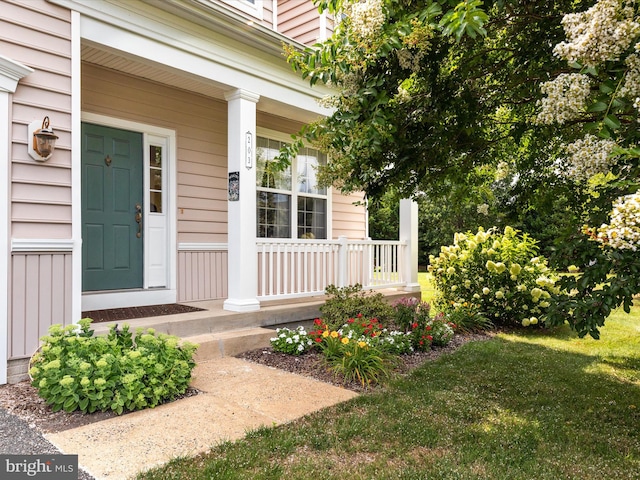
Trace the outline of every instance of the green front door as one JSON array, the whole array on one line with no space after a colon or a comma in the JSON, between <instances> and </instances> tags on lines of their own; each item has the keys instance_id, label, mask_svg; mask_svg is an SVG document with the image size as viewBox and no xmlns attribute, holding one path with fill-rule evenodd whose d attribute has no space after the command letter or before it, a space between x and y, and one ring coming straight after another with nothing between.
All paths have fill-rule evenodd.
<instances>
[{"instance_id":1,"label":"green front door","mask_svg":"<svg viewBox=\"0 0 640 480\"><path fill-rule=\"evenodd\" d=\"M118 129L82 123L82 209L83 291L90 291L139 288L143 287L143 241L142 237L143 165L142 134Z\"/></svg>"}]
</instances>

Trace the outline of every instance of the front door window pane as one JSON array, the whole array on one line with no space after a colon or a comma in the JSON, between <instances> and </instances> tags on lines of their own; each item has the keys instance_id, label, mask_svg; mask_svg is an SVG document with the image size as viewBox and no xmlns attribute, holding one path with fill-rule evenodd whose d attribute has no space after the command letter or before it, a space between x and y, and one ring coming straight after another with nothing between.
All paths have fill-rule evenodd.
<instances>
[{"instance_id":1,"label":"front door window pane","mask_svg":"<svg viewBox=\"0 0 640 480\"><path fill-rule=\"evenodd\" d=\"M149 198L149 211L152 213L163 213L163 208L162 197L163 183L162 178L163 174L162 169L162 147L151 145L150 148L150 156L149 177L150 181Z\"/></svg>"}]
</instances>

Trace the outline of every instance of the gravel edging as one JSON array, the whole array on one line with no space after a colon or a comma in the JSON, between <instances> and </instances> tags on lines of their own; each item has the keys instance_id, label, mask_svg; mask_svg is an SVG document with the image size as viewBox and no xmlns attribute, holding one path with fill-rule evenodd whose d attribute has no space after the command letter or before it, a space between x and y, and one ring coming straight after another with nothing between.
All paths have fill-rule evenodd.
<instances>
[{"instance_id":1,"label":"gravel edging","mask_svg":"<svg viewBox=\"0 0 640 480\"><path fill-rule=\"evenodd\" d=\"M9 455L30 455L53 454L60 454L61 452L33 427L17 416L0 407L0 452ZM78 480L95 480L95 478L80 468L78 475Z\"/></svg>"}]
</instances>

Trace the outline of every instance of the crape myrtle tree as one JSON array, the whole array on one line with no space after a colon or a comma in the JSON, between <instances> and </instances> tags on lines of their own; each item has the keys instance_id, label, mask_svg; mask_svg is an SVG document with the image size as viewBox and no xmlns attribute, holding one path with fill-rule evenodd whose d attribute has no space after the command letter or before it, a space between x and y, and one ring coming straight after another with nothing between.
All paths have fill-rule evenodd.
<instances>
[{"instance_id":1,"label":"crape myrtle tree","mask_svg":"<svg viewBox=\"0 0 640 480\"><path fill-rule=\"evenodd\" d=\"M514 171L529 173L519 183L522 192L531 192L531 186L545 181L545 191L556 187L557 179L545 166L555 147L555 129L531 124L528 120L535 112L535 105L540 96L539 84L569 67L552 53L552 47L563 39L561 20L564 12L591 5L593 1L558 0L550 2L497 0L491 1L403 0L325 1L316 2L342 19L330 39L304 51L287 50L289 63L313 84L321 82L335 87L335 94L323 100L327 106L334 108L333 114L304 128L286 153L293 154L305 139L330 154L331 161L321 172L321 181L346 191L363 190L369 198L376 198L391 189L404 198L420 193L434 199L451 187L467 182L474 169L507 161L515 165Z\"/></svg>"},{"instance_id":2,"label":"crape myrtle tree","mask_svg":"<svg viewBox=\"0 0 640 480\"><path fill-rule=\"evenodd\" d=\"M566 37L554 47L554 54L573 69L558 75L540 87L545 96L540 102L535 122L548 125L561 131L574 133L574 140L564 143L556 165L557 172L587 193L581 212L585 225L580 232L575 232L572 241L565 242L564 259L576 273L563 279L565 294L556 297L555 310L547 319L553 323L569 322L581 335L589 334L595 338L599 338L599 330L614 307L622 306L628 313L634 297L640 290L640 195L638 191L640 122L640 3L628 0L599 0L591 8L565 16L562 22Z\"/></svg>"},{"instance_id":3,"label":"crape myrtle tree","mask_svg":"<svg viewBox=\"0 0 640 480\"><path fill-rule=\"evenodd\" d=\"M335 94L324 101L335 113L304 128L282 155L283 162L306 140L328 153L331 160L320 173L321 180L346 192L362 189L372 200L391 190L402 197L446 198L480 169L492 168L509 172L495 198L498 205L533 228L547 224L553 212L558 226L575 235L559 243L572 248L559 251L566 264L577 263L582 273L567 280L567 288L578 287L579 296L559 297L553 322L568 321L582 335L598 336L598 328L615 305L629 305L632 293L638 291L636 264L620 257L629 254L609 241L620 233L606 234L603 226L589 231L597 241L589 241L575 226L607 224L612 200L635 192L637 113L634 89L637 4L620 0L561 0L545 2L520 0L468 1L367 0L363 1L318 1L319 9L327 9L341 19L330 39L303 52L287 49L288 61L312 84L321 82L335 87ZM568 165L580 162L603 157L608 174L589 175L588 181ZM615 218L623 217L634 204L619 199ZM590 148L594 145L607 145L606 153ZM618 152L617 162L610 162L609 152Z\"/></svg>"}]
</instances>

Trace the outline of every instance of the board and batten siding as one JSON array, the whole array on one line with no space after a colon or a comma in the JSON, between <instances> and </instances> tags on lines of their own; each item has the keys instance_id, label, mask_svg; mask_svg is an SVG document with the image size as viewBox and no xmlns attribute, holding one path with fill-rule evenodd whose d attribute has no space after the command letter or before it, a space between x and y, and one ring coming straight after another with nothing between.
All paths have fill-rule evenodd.
<instances>
[{"instance_id":1,"label":"board and batten siding","mask_svg":"<svg viewBox=\"0 0 640 480\"><path fill-rule=\"evenodd\" d=\"M31 356L39 345L39 338L47 334L49 327L54 324L69 324L72 313L71 282L72 270L70 253L44 253L32 254L13 253L12 258L12 270L11 279L13 290L11 313L12 320L9 325L9 358L22 358Z\"/></svg>"},{"instance_id":2,"label":"board and batten siding","mask_svg":"<svg viewBox=\"0 0 640 480\"><path fill-rule=\"evenodd\" d=\"M0 9L0 54L33 68L34 72L21 79L11 100L9 187L10 203L10 237L28 244L33 240L45 243L58 240L70 240L72 235L71 186L71 12L42 0L3 0ZM8 342L8 356L11 361L28 358L39 345L39 338L46 334L51 324L71 324L72 277L70 246L68 251L41 251L37 248L25 247L12 252L10 266ZM46 115L50 118L50 125L59 137L53 157L44 163L33 160L28 154L28 125L33 121L41 122Z\"/></svg>"},{"instance_id":3,"label":"board and batten siding","mask_svg":"<svg viewBox=\"0 0 640 480\"><path fill-rule=\"evenodd\" d=\"M227 299L228 252L223 247L218 250L202 250L178 251L178 301L182 302L215 299Z\"/></svg>"}]
</instances>

